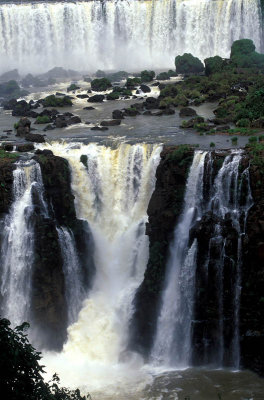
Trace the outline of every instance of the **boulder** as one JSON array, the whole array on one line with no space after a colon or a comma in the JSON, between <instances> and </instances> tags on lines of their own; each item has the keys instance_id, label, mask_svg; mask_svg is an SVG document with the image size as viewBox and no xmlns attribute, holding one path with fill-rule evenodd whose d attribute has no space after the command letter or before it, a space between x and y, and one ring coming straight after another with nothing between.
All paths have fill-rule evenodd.
<instances>
[{"instance_id":1,"label":"boulder","mask_svg":"<svg viewBox=\"0 0 264 400\"><path fill-rule=\"evenodd\" d=\"M23 136L29 133L30 131L31 122L28 118L24 117L19 120L19 121L15 126L16 132L16 136Z\"/></svg>"},{"instance_id":2,"label":"boulder","mask_svg":"<svg viewBox=\"0 0 264 400\"><path fill-rule=\"evenodd\" d=\"M180 117L193 116L197 116L197 114L195 110L189 107L183 107L182 109L181 107L180 114L179 112Z\"/></svg>"},{"instance_id":3,"label":"boulder","mask_svg":"<svg viewBox=\"0 0 264 400\"><path fill-rule=\"evenodd\" d=\"M106 96L98 94L90 97L88 97L90 98L86 101L94 103L95 102L103 102L103 101L105 97Z\"/></svg>"},{"instance_id":4,"label":"boulder","mask_svg":"<svg viewBox=\"0 0 264 400\"><path fill-rule=\"evenodd\" d=\"M140 87L140 88L143 93L150 93L151 91L150 87L146 85L142 84Z\"/></svg>"},{"instance_id":5,"label":"boulder","mask_svg":"<svg viewBox=\"0 0 264 400\"><path fill-rule=\"evenodd\" d=\"M31 143L27 143L29 144L20 144L16 146L16 150L19 152L26 152L34 150L34 145Z\"/></svg>"},{"instance_id":6,"label":"boulder","mask_svg":"<svg viewBox=\"0 0 264 400\"><path fill-rule=\"evenodd\" d=\"M90 97L86 94L79 94L75 97L82 99L88 98Z\"/></svg>"},{"instance_id":7,"label":"boulder","mask_svg":"<svg viewBox=\"0 0 264 400\"><path fill-rule=\"evenodd\" d=\"M104 126L100 127L101 126L96 126L89 128L94 131L104 131L108 130L108 127Z\"/></svg>"},{"instance_id":8,"label":"boulder","mask_svg":"<svg viewBox=\"0 0 264 400\"><path fill-rule=\"evenodd\" d=\"M102 121L100 125L103 126L115 126L120 125L121 121L122 120L116 119L112 119L114 120Z\"/></svg>"},{"instance_id":9,"label":"boulder","mask_svg":"<svg viewBox=\"0 0 264 400\"><path fill-rule=\"evenodd\" d=\"M88 111L96 109L94 107L90 106L87 107L84 107L83 110L88 110Z\"/></svg>"},{"instance_id":10,"label":"boulder","mask_svg":"<svg viewBox=\"0 0 264 400\"><path fill-rule=\"evenodd\" d=\"M60 116L56 118L55 123L56 128L62 128L67 127L67 123L65 119L65 118L62 117L64 116Z\"/></svg>"},{"instance_id":11,"label":"boulder","mask_svg":"<svg viewBox=\"0 0 264 400\"><path fill-rule=\"evenodd\" d=\"M41 143L45 142L44 136L40 134L36 134L30 133L25 135L25 140L28 141L32 142Z\"/></svg>"},{"instance_id":12,"label":"boulder","mask_svg":"<svg viewBox=\"0 0 264 400\"><path fill-rule=\"evenodd\" d=\"M82 122L79 116L72 116L67 120L67 124L69 125L78 124Z\"/></svg>"},{"instance_id":13,"label":"boulder","mask_svg":"<svg viewBox=\"0 0 264 400\"><path fill-rule=\"evenodd\" d=\"M120 110L113 110L112 115L113 119L115 119L119 120L124 118L124 113Z\"/></svg>"},{"instance_id":14,"label":"boulder","mask_svg":"<svg viewBox=\"0 0 264 400\"><path fill-rule=\"evenodd\" d=\"M149 109L157 109L159 106L159 100L153 97L150 97L146 98L146 99L144 103L143 103L146 108Z\"/></svg>"}]
</instances>

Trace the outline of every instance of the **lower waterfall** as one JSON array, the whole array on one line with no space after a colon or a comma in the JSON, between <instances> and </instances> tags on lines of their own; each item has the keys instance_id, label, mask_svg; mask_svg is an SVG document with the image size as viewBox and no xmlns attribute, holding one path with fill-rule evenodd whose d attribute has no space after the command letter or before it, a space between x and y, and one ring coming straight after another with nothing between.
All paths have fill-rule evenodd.
<instances>
[{"instance_id":1,"label":"lower waterfall","mask_svg":"<svg viewBox=\"0 0 264 400\"><path fill-rule=\"evenodd\" d=\"M52 150L54 154L67 159L71 168L73 193L75 197L75 204L78 218L88 221L94 240L94 258L96 270L93 286L79 314L77 321L68 328L68 340L63 349L63 353L57 355L47 354L46 359L50 369L59 369L63 382L68 383L69 375L71 384L82 386L85 381L84 374L91 374L91 386L96 386L104 378L106 384L118 385L115 376L118 372L119 379L126 380L133 372L133 367L129 374L120 362L141 364L140 357L127 353L128 326L133 310L132 303L135 292L143 279L148 257L148 238L145 234L145 224L147 220L147 207L155 185L155 173L160 157L161 147L157 145L131 145L121 144L115 149L94 144L85 145L53 143L44 147ZM72 371L73 365L79 373L73 376Z\"/></svg>"},{"instance_id":2,"label":"lower waterfall","mask_svg":"<svg viewBox=\"0 0 264 400\"><path fill-rule=\"evenodd\" d=\"M190 230L195 220L201 217L203 202L202 204L203 183L204 161L207 153L199 151L195 153L188 179L184 201L184 209L174 233L174 240L171 246L169 259L167 267L167 274L163 296L160 315L157 322L157 332L151 357L155 363L157 363L168 366L185 367L190 365L191 347L191 324L193 316L193 301L195 286L195 260L197 248L197 244L195 240L189 249L189 240Z\"/></svg>"},{"instance_id":3,"label":"lower waterfall","mask_svg":"<svg viewBox=\"0 0 264 400\"><path fill-rule=\"evenodd\" d=\"M3 300L1 307L1 311L5 317L10 318L13 324L17 325L30 320L31 271L34 255L34 231L32 217L33 208L32 199L33 194L39 198L40 211L46 216L47 210L43 197L43 186L40 168L39 164L33 161L20 161L13 173L13 193L14 201L10 211L4 221L4 227L1 252L1 296Z\"/></svg>"}]
</instances>

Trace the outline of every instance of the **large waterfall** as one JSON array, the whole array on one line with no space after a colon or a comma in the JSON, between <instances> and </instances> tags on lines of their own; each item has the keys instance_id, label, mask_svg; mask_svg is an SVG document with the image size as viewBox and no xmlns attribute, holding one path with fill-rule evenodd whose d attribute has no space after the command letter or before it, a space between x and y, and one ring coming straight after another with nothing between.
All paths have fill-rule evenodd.
<instances>
[{"instance_id":1,"label":"large waterfall","mask_svg":"<svg viewBox=\"0 0 264 400\"><path fill-rule=\"evenodd\" d=\"M1 72L17 67L21 73L30 72L39 73L55 66L60 66L77 70L94 71L98 69L125 69L131 71L150 67L154 69L173 67L175 56L185 52L189 52L203 59L217 54L228 58L232 41L241 38L249 38L253 39L259 51L262 43L262 25L260 0L108 0L104 1L92 0L80 2L43 2L16 4L0 4L0 44Z\"/></svg>"}]
</instances>

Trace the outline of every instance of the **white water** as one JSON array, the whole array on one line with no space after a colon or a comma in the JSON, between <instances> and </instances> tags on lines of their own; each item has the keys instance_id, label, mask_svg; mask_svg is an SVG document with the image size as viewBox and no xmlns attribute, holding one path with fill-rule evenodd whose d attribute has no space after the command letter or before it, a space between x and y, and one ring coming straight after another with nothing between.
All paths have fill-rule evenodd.
<instances>
[{"instance_id":1,"label":"white water","mask_svg":"<svg viewBox=\"0 0 264 400\"><path fill-rule=\"evenodd\" d=\"M232 41L241 38L252 38L256 46L260 50L262 34L260 0L133 0L101 1L93 0L84 2L59 2L12 4L1 4L0 13L0 73L17 67L21 73L31 72L36 73L44 72L55 66L79 70L94 71L98 69L125 69L130 71L151 68L156 69L174 67L174 57L187 51L203 59L217 54L228 58Z\"/></svg>"},{"instance_id":2,"label":"white water","mask_svg":"<svg viewBox=\"0 0 264 400\"><path fill-rule=\"evenodd\" d=\"M231 360L231 366L239 370L240 362L240 350L239 327L240 302L241 284L241 266L242 236L245 231L245 226L248 212L253 203L250 187L248 168L240 176L239 169L243 152L241 151L234 151L231 155L226 157L223 164L216 177L213 187L213 194L207 208L223 220L227 215L231 217L233 226L236 230L238 235L237 255L236 264L236 270L234 286L233 306L234 314L234 331L233 340L230 346ZM210 241L217 241L222 248L221 255L218 265L219 273L219 291L218 295L219 301L219 312L220 316L219 323L219 347L216 362L221 366L223 365L224 349L224 343L223 332L224 328L223 313L223 272L225 252L225 241L222 236L221 227L218 225L215 226L215 235ZM243 180L245 180L247 185L247 195L244 204L241 204L241 191ZM239 177L242 179L239 184Z\"/></svg>"},{"instance_id":3,"label":"white water","mask_svg":"<svg viewBox=\"0 0 264 400\"><path fill-rule=\"evenodd\" d=\"M68 321L69 325L76 321L84 299L86 295L86 293L82 283L82 279L81 268L78 256L74 237L70 229L63 227L57 227L58 236L63 260L63 270L65 282L65 298L67 303Z\"/></svg>"},{"instance_id":4,"label":"white water","mask_svg":"<svg viewBox=\"0 0 264 400\"><path fill-rule=\"evenodd\" d=\"M1 251L1 294L3 297L3 302L2 307L4 316L10 319L15 326L25 321L30 321L31 270L34 259L34 229L32 219L33 206L32 201L32 191L34 190L38 195L41 212L46 216L47 210L43 198L43 187L41 173L39 165L34 161L19 161L13 173L13 193L14 201L9 213L5 219L4 224L4 229L2 246Z\"/></svg>"},{"instance_id":5,"label":"white water","mask_svg":"<svg viewBox=\"0 0 264 400\"><path fill-rule=\"evenodd\" d=\"M54 154L65 158L69 161L72 177L72 188L75 199L77 217L88 221L93 236L95 248L94 260L96 268L96 274L93 286L76 322L68 328L68 340L61 354L46 355L45 360L50 371L58 370L64 384L82 386L86 385L89 389L104 386L113 386L116 392L120 383L124 387L124 382L142 381L142 373L138 372L142 364L139 356L126 353L128 323L133 311L132 304L135 292L142 281L148 258L148 238L145 234L145 224L147 220L147 207L155 185L155 173L160 157L161 146L120 144L117 149L91 144L87 145L54 143L38 146L51 149ZM81 155L87 155L87 167L80 162Z\"/></svg>"},{"instance_id":6,"label":"white water","mask_svg":"<svg viewBox=\"0 0 264 400\"><path fill-rule=\"evenodd\" d=\"M193 315L193 298L195 287L194 276L195 278L195 260L197 248L196 239L188 251L190 229L195 221L200 218L202 213L204 160L207 152L196 151L188 178L184 200L184 209L174 233L174 240L170 248L170 254L167 269L167 273L164 290L161 302L161 309L157 324L157 331L151 356L154 362L160 364L170 367L182 368L188 366L190 362L191 350L191 323Z\"/></svg>"}]
</instances>

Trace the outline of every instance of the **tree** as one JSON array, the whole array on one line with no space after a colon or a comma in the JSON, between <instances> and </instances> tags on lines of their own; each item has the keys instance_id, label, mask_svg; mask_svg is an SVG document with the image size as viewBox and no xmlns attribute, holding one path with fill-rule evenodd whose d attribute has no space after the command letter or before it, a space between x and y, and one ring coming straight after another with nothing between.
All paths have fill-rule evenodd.
<instances>
[{"instance_id":1,"label":"tree","mask_svg":"<svg viewBox=\"0 0 264 400\"><path fill-rule=\"evenodd\" d=\"M55 374L50 382L45 382L42 375L45 371L43 366L39 364L41 357L41 353L36 351L33 346L29 343L26 332L29 327L29 323L25 323L13 329L10 326L10 322L6 319L0 319L0 387L1 397L6 400L87 400L87 396L81 396L78 389L73 391L59 386L59 377Z\"/></svg>"},{"instance_id":2,"label":"tree","mask_svg":"<svg viewBox=\"0 0 264 400\"><path fill-rule=\"evenodd\" d=\"M215 57L210 57L205 59L204 61L205 65L205 75L208 76L218 72L222 72L223 68L225 64L224 60L219 56L213 56Z\"/></svg>"},{"instance_id":3,"label":"tree","mask_svg":"<svg viewBox=\"0 0 264 400\"><path fill-rule=\"evenodd\" d=\"M204 71L204 67L203 63L198 59L200 58L195 57L190 53L185 53L181 56L177 56L175 59L176 72L180 74L196 73L200 73Z\"/></svg>"}]
</instances>

